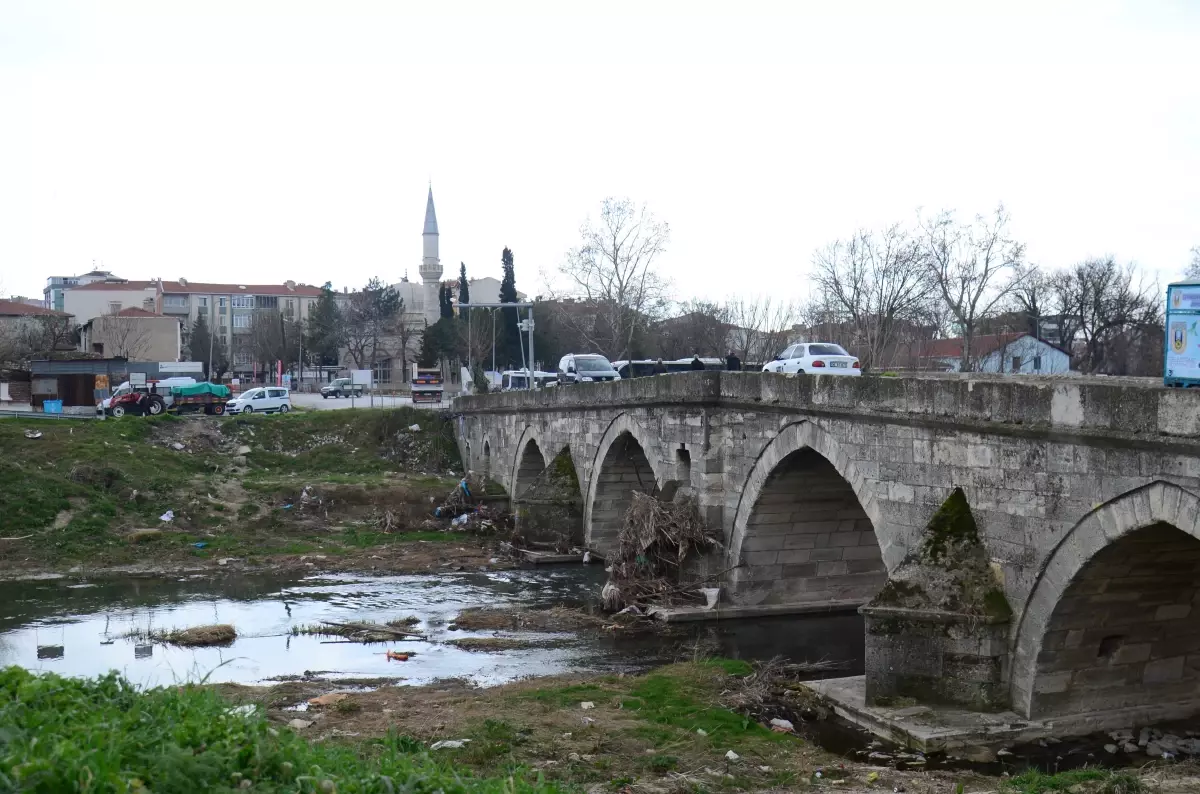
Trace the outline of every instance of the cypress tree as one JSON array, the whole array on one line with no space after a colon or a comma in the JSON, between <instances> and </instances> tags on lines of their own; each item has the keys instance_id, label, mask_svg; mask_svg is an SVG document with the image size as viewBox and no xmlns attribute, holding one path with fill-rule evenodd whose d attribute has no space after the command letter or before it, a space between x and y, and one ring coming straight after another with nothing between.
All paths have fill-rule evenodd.
<instances>
[{"instance_id":1,"label":"cypress tree","mask_svg":"<svg viewBox=\"0 0 1200 794\"><path fill-rule=\"evenodd\" d=\"M460 262L460 272L458 282L458 300L460 305L470 303L469 284L467 278L465 264Z\"/></svg>"},{"instance_id":2,"label":"cypress tree","mask_svg":"<svg viewBox=\"0 0 1200 794\"><path fill-rule=\"evenodd\" d=\"M502 344L498 344L498 356L503 359L508 368L519 367L522 360L522 351L521 335L516 325L520 319L518 310L514 308L501 310L501 317L503 332L501 336ZM506 246L502 252L502 265L503 275L499 293L500 303L515 303L518 299L515 283L514 260L513 252Z\"/></svg>"}]
</instances>

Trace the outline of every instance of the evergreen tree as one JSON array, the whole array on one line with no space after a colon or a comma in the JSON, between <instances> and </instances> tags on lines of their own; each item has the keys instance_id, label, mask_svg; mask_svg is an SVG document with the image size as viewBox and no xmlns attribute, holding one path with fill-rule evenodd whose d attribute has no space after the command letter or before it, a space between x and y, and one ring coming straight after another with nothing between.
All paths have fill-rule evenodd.
<instances>
[{"instance_id":1,"label":"evergreen tree","mask_svg":"<svg viewBox=\"0 0 1200 794\"><path fill-rule=\"evenodd\" d=\"M306 357L314 364L320 366L336 366L340 359L340 348L344 345L345 326L342 314L337 304L330 283L326 282L317 301L314 305L309 314L304 342Z\"/></svg>"},{"instance_id":2,"label":"evergreen tree","mask_svg":"<svg viewBox=\"0 0 1200 794\"><path fill-rule=\"evenodd\" d=\"M458 282L458 299L459 305L470 303L469 284L467 278L465 264L460 262L460 272Z\"/></svg>"},{"instance_id":3,"label":"evergreen tree","mask_svg":"<svg viewBox=\"0 0 1200 794\"><path fill-rule=\"evenodd\" d=\"M220 339L212 334L207 324L206 318L202 313L197 318L191 330L188 345L189 360L199 362L204 365L206 379L217 381L229 368L228 352L225 345L221 343ZM211 354L211 373L209 366Z\"/></svg>"},{"instance_id":4,"label":"evergreen tree","mask_svg":"<svg viewBox=\"0 0 1200 794\"><path fill-rule=\"evenodd\" d=\"M429 368L436 367L440 358L434 326L430 326L427 321L424 326L419 350L417 359L419 368Z\"/></svg>"},{"instance_id":5,"label":"evergreen tree","mask_svg":"<svg viewBox=\"0 0 1200 794\"><path fill-rule=\"evenodd\" d=\"M452 318L454 315L453 302L453 292L450 286L444 284L439 286L439 294L440 318Z\"/></svg>"},{"instance_id":6,"label":"evergreen tree","mask_svg":"<svg viewBox=\"0 0 1200 794\"><path fill-rule=\"evenodd\" d=\"M521 337L517 324L520 320L519 311L515 308L501 310L502 333L498 342L497 356L504 362L505 368L515 368L520 366L523 359ZM502 265L503 275L499 292L499 300L503 303L515 303L518 299L515 284L514 261L513 251L506 247L502 250Z\"/></svg>"}]
</instances>

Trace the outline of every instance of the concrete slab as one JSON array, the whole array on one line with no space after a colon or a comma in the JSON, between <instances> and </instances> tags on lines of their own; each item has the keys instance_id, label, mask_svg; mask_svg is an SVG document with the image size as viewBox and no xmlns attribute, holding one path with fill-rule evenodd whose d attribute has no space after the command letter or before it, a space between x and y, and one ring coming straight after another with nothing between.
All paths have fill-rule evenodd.
<instances>
[{"instance_id":1,"label":"concrete slab","mask_svg":"<svg viewBox=\"0 0 1200 794\"><path fill-rule=\"evenodd\" d=\"M803 685L826 700L838 716L886 740L923 752L945 751L980 758L980 750L995 750L1051 737L1062 738L1168 721L1196 713L1200 702L1195 700L1173 704L1168 708L1157 706L1108 710L1042 720L1028 720L1011 711L988 713L973 712L958 707L903 704L893 707L867 706L865 702L865 675L806 682Z\"/></svg>"},{"instance_id":2,"label":"concrete slab","mask_svg":"<svg viewBox=\"0 0 1200 794\"><path fill-rule=\"evenodd\" d=\"M682 622L736 619L790 615L855 613L862 604L859 599L848 601L828 601L809 603L774 604L760 605L728 606L719 605L711 609L701 607L655 608L648 611L654 617L665 622Z\"/></svg>"}]
</instances>

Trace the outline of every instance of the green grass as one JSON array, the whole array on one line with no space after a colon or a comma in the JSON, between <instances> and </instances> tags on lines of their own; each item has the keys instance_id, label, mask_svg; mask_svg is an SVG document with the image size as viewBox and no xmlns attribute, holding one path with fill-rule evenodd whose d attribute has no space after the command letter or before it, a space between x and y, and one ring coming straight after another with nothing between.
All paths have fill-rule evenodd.
<instances>
[{"instance_id":1,"label":"green grass","mask_svg":"<svg viewBox=\"0 0 1200 794\"><path fill-rule=\"evenodd\" d=\"M1027 771L1006 781L1002 790L1016 794L1054 794L1058 792L1068 792L1076 787L1087 794L1140 794L1146 791L1144 784L1135 776L1127 772L1098 769L1093 768L1067 771L1054 774L1043 773L1036 770Z\"/></svg>"},{"instance_id":2,"label":"green grass","mask_svg":"<svg viewBox=\"0 0 1200 794\"><path fill-rule=\"evenodd\" d=\"M175 517L168 529L223 534L245 530L249 525L268 530L284 528L289 518L251 503L233 509L215 498L217 481L229 477L232 450L242 443L250 445L249 470L238 475L243 487L262 503L282 491L297 494L303 485L329 482L373 488L395 483L398 471L415 498L449 489L448 471L461 469L450 421L442 415L406 408L240 418L129 417L119 420L42 423L40 439L25 439L26 420L0 418L0 448L9 453L0 457L0 537L35 537L1 552L51 562L85 559L96 564L124 562L158 548L152 542L133 550L118 529L162 527L159 516L172 509ZM165 443L172 431L193 430L197 421L212 429L219 444L192 443L182 452ZM367 533L353 544L361 548L384 541ZM67 519L64 527L52 528L59 515ZM406 430L414 422L423 428L419 434Z\"/></svg>"},{"instance_id":3,"label":"green grass","mask_svg":"<svg viewBox=\"0 0 1200 794\"><path fill-rule=\"evenodd\" d=\"M184 686L138 691L115 674L92 680L62 678L53 674L38 676L13 666L0 671L0 790L32 792L234 792L248 780L251 790L261 792L515 792L553 790L519 770L507 777L476 777L450 761L424 751L422 746L408 737L391 735L354 747L333 743L312 744L285 728L272 727L259 710L247 715L231 712L229 704L207 688ZM507 742L502 724L485 729L497 732L497 742Z\"/></svg>"}]
</instances>

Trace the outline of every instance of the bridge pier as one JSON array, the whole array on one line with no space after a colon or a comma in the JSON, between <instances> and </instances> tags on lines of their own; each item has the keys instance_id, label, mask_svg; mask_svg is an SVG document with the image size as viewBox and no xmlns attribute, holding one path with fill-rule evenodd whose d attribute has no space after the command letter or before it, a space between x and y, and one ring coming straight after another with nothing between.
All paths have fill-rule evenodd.
<instances>
[{"instance_id":1,"label":"bridge pier","mask_svg":"<svg viewBox=\"0 0 1200 794\"><path fill-rule=\"evenodd\" d=\"M517 501L556 456L566 451L577 475L583 542L601 552L613 543L632 492L694 495L711 525L723 529L724 556L695 563L709 571L727 570L723 603L739 614L863 605L868 676L856 686L862 709L888 710L887 702L909 701L1019 721L1054 719L1057 726L1200 712L1200 393L1111 380L954 375L893 378L842 378L703 372L524 393L471 396L456 399L460 446L475 471L487 467ZM1011 608L1011 617L990 612L974 600L890 598L898 585L929 581L945 573L923 556L931 519L954 492L961 493L977 526L976 566L992 584L982 594Z\"/></svg>"}]
</instances>

